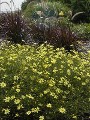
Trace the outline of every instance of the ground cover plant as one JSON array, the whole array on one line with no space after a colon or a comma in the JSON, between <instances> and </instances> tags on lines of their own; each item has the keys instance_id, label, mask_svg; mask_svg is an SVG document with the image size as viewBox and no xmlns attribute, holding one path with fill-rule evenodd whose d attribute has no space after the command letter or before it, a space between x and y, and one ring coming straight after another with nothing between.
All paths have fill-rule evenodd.
<instances>
[{"instance_id":1,"label":"ground cover plant","mask_svg":"<svg viewBox=\"0 0 90 120\"><path fill-rule=\"evenodd\" d=\"M59 49L59 48L55 50L52 46L48 45L42 45L38 47L35 47L26 45L20 46L22 45L9 45L7 46L4 44L0 46L0 116L1 120L55 120L82 120L82 117L84 113L89 113L90 107L90 56L90 52L89 50L87 54L80 53L73 51L73 55L65 51L64 48Z\"/></svg>"}]
</instances>

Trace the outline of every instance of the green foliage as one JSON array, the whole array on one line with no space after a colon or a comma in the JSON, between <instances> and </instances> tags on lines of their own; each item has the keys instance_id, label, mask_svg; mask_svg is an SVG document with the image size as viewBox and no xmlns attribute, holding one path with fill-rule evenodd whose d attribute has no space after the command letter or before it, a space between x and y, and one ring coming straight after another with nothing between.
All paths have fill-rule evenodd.
<instances>
[{"instance_id":1,"label":"green foliage","mask_svg":"<svg viewBox=\"0 0 90 120\"><path fill-rule=\"evenodd\" d=\"M78 35L76 36L79 36L86 40L90 40L90 24L76 24L78 25L74 24L72 30L73 31Z\"/></svg>"},{"instance_id":2,"label":"green foliage","mask_svg":"<svg viewBox=\"0 0 90 120\"><path fill-rule=\"evenodd\" d=\"M78 12L82 12L83 11L89 13L90 11L90 0L78 0L80 1L76 0L71 0L71 7L74 13Z\"/></svg>"},{"instance_id":3,"label":"green foliage","mask_svg":"<svg viewBox=\"0 0 90 120\"><path fill-rule=\"evenodd\" d=\"M25 46L18 45L12 46L14 45L3 47L4 45L3 44L0 48L0 116L1 120L13 120L17 119L17 120L21 119L26 120L74 120L81 120L80 116L84 113L89 112L90 108L90 56L90 52L89 50L87 54L80 53L82 54L76 53L78 52L73 51L73 55L69 53L66 53L64 49L53 49L53 47L48 45L47 46L43 45L37 48L25 45Z\"/></svg>"},{"instance_id":4,"label":"green foliage","mask_svg":"<svg viewBox=\"0 0 90 120\"><path fill-rule=\"evenodd\" d=\"M66 16L68 15L69 8L64 5L60 2L44 2L38 3L34 2L29 4L28 5L25 11L24 12L25 17L34 18L32 19L37 19L41 17L45 18L44 19L49 17L53 17L51 16L55 17L59 17L59 14L62 10L65 17ZM38 12L39 10L39 14Z\"/></svg>"},{"instance_id":5,"label":"green foliage","mask_svg":"<svg viewBox=\"0 0 90 120\"><path fill-rule=\"evenodd\" d=\"M90 11L90 0L63 0L61 1L68 4L66 5L70 4L69 5L72 9L73 13L82 12L83 11L89 13Z\"/></svg>"},{"instance_id":6,"label":"green foliage","mask_svg":"<svg viewBox=\"0 0 90 120\"><path fill-rule=\"evenodd\" d=\"M30 2L35 1L36 0L27 0L23 2L21 6L21 10L24 11L27 7Z\"/></svg>"},{"instance_id":7,"label":"green foliage","mask_svg":"<svg viewBox=\"0 0 90 120\"><path fill-rule=\"evenodd\" d=\"M42 0L26 0L26 1L22 3L21 8L22 11L24 11L27 7L29 3L35 1L40 2Z\"/></svg>"}]
</instances>

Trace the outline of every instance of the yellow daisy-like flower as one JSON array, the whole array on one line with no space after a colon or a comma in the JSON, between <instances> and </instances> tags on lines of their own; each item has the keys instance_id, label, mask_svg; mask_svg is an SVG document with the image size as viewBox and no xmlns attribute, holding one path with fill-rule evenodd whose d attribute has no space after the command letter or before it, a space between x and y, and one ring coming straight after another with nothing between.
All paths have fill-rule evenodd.
<instances>
[{"instance_id":1,"label":"yellow daisy-like flower","mask_svg":"<svg viewBox=\"0 0 90 120\"><path fill-rule=\"evenodd\" d=\"M62 10L59 14L59 16L64 16L64 14Z\"/></svg>"},{"instance_id":2,"label":"yellow daisy-like flower","mask_svg":"<svg viewBox=\"0 0 90 120\"><path fill-rule=\"evenodd\" d=\"M12 97L11 95L11 100L15 99L15 98L14 94Z\"/></svg>"},{"instance_id":3,"label":"yellow daisy-like flower","mask_svg":"<svg viewBox=\"0 0 90 120\"><path fill-rule=\"evenodd\" d=\"M34 97L30 94L26 94L26 98L27 97L31 99L34 99Z\"/></svg>"},{"instance_id":4,"label":"yellow daisy-like flower","mask_svg":"<svg viewBox=\"0 0 90 120\"><path fill-rule=\"evenodd\" d=\"M38 113L40 110L38 106L37 108L33 108L30 110L34 113Z\"/></svg>"},{"instance_id":5,"label":"yellow daisy-like flower","mask_svg":"<svg viewBox=\"0 0 90 120\"><path fill-rule=\"evenodd\" d=\"M2 88L6 87L6 83L5 82L1 82L0 84L1 88Z\"/></svg>"},{"instance_id":6,"label":"yellow daisy-like flower","mask_svg":"<svg viewBox=\"0 0 90 120\"><path fill-rule=\"evenodd\" d=\"M55 64L56 62L55 58L54 60L53 58L51 61L52 64Z\"/></svg>"},{"instance_id":7,"label":"yellow daisy-like flower","mask_svg":"<svg viewBox=\"0 0 90 120\"><path fill-rule=\"evenodd\" d=\"M25 96L23 95L20 97L23 99L25 99Z\"/></svg>"},{"instance_id":8,"label":"yellow daisy-like flower","mask_svg":"<svg viewBox=\"0 0 90 120\"><path fill-rule=\"evenodd\" d=\"M20 102L20 99L15 99L14 103L17 104L21 103Z\"/></svg>"},{"instance_id":9,"label":"yellow daisy-like flower","mask_svg":"<svg viewBox=\"0 0 90 120\"><path fill-rule=\"evenodd\" d=\"M71 118L76 119L77 119L77 115L76 117L73 113L73 117Z\"/></svg>"},{"instance_id":10,"label":"yellow daisy-like flower","mask_svg":"<svg viewBox=\"0 0 90 120\"><path fill-rule=\"evenodd\" d=\"M7 102L9 102L11 98L9 97L5 97L4 101Z\"/></svg>"},{"instance_id":11,"label":"yellow daisy-like flower","mask_svg":"<svg viewBox=\"0 0 90 120\"><path fill-rule=\"evenodd\" d=\"M87 84L84 82L82 82L83 87L85 85Z\"/></svg>"},{"instance_id":12,"label":"yellow daisy-like flower","mask_svg":"<svg viewBox=\"0 0 90 120\"><path fill-rule=\"evenodd\" d=\"M52 106L50 103L46 105L48 108L51 108Z\"/></svg>"},{"instance_id":13,"label":"yellow daisy-like flower","mask_svg":"<svg viewBox=\"0 0 90 120\"><path fill-rule=\"evenodd\" d=\"M17 107L18 111L19 110L22 108L24 108L22 104L19 104Z\"/></svg>"},{"instance_id":14,"label":"yellow daisy-like flower","mask_svg":"<svg viewBox=\"0 0 90 120\"><path fill-rule=\"evenodd\" d=\"M17 113L16 112L15 117L18 117L20 115Z\"/></svg>"},{"instance_id":15,"label":"yellow daisy-like flower","mask_svg":"<svg viewBox=\"0 0 90 120\"><path fill-rule=\"evenodd\" d=\"M67 73L69 75L71 75L71 72L68 68Z\"/></svg>"},{"instance_id":16,"label":"yellow daisy-like flower","mask_svg":"<svg viewBox=\"0 0 90 120\"><path fill-rule=\"evenodd\" d=\"M19 94L20 90L19 87L18 89L17 87L16 92L18 92Z\"/></svg>"},{"instance_id":17,"label":"yellow daisy-like flower","mask_svg":"<svg viewBox=\"0 0 90 120\"><path fill-rule=\"evenodd\" d=\"M55 81L54 80L50 80L49 83L50 88L51 87L55 85Z\"/></svg>"},{"instance_id":18,"label":"yellow daisy-like flower","mask_svg":"<svg viewBox=\"0 0 90 120\"><path fill-rule=\"evenodd\" d=\"M27 111L26 114L29 115L31 114L31 111Z\"/></svg>"},{"instance_id":19,"label":"yellow daisy-like flower","mask_svg":"<svg viewBox=\"0 0 90 120\"><path fill-rule=\"evenodd\" d=\"M44 120L44 116L40 116L39 119L40 120Z\"/></svg>"},{"instance_id":20,"label":"yellow daisy-like flower","mask_svg":"<svg viewBox=\"0 0 90 120\"><path fill-rule=\"evenodd\" d=\"M59 107L59 112L61 113L65 113L66 112L65 108L61 107L60 109Z\"/></svg>"},{"instance_id":21,"label":"yellow daisy-like flower","mask_svg":"<svg viewBox=\"0 0 90 120\"><path fill-rule=\"evenodd\" d=\"M10 109L6 108L8 109L3 109L2 112L3 110L5 115L6 115L10 113Z\"/></svg>"}]
</instances>

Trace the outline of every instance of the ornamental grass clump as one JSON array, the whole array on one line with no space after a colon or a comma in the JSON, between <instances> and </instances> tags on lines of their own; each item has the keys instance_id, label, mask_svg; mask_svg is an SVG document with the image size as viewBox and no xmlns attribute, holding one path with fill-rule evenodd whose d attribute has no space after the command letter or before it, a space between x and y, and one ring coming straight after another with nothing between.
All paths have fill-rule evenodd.
<instances>
[{"instance_id":1,"label":"ornamental grass clump","mask_svg":"<svg viewBox=\"0 0 90 120\"><path fill-rule=\"evenodd\" d=\"M38 48L26 45L24 46L18 45L12 46L14 45L6 46L6 47L2 45L0 49L0 116L1 120L55 120L82 120L82 115L85 113L89 113L90 111L90 57L90 52L89 50L87 54L79 53L73 51L73 55L69 53L66 52L64 48L59 49L59 48L55 50L52 46L48 45L47 46L43 45L36 47Z\"/></svg>"},{"instance_id":2,"label":"ornamental grass clump","mask_svg":"<svg viewBox=\"0 0 90 120\"><path fill-rule=\"evenodd\" d=\"M31 34L32 38L36 43L41 44L45 42L46 42L51 45L52 45L56 48L59 48L64 47L66 50L71 51L69 50L73 49L77 50L77 42L79 39L75 33L71 31L70 26L65 25L61 26L63 25L56 26L58 25L54 26L56 25L52 26L51 24L49 25L43 23L39 23L37 24L33 24L30 26L31 30Z\"/></svg>"},{"instance_id":3,"label":"ornamental grass clump","mask_svg":"<svg viewBox=\"0 0 90 120\"><path fill-rule=\"evenodd\" d=\"M29 32L30 32L30 30L28 22L26 22L26 21L22 16L20 11L19 10L14 12L12 11L5 13L3 13L2 12L0 21L1 31L3 34L4 39L11 41L13 43L18 44L16 43L23 44L27 43L28 39L29 41L31 40Z\"/></svg>"}]
</instances>

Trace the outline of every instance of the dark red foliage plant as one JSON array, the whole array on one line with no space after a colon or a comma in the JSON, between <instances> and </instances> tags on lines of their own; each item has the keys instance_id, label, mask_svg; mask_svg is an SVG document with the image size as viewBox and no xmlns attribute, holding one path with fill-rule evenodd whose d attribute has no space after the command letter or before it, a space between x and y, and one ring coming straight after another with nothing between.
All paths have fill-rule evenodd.
<instances>
[{"instance_id":1,"label":"dark red foliage plant","mask_svg":"<svg viewBox=\"0 0 90 120\"><path fill-rule=\"evenodd\" d=\"M41 44L45 42L47 42L47 44L51 44L52 45L56 48L60 48L63 47L67 50L70 51L72 49L72 45L74 49L76 49L77 41L78 41L78 37L71 31L69 26L55 26L51 27L53 26L48 26L44 24L34 24L32 25L31 26L31 31L32 37L35 41L36 42L39 44Z\"/></svg>"}]
</instances>

